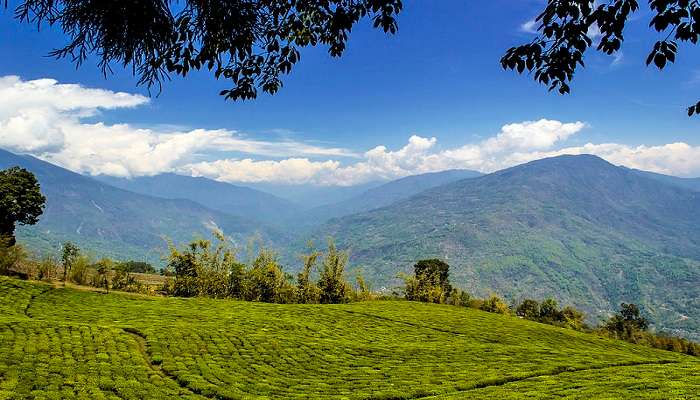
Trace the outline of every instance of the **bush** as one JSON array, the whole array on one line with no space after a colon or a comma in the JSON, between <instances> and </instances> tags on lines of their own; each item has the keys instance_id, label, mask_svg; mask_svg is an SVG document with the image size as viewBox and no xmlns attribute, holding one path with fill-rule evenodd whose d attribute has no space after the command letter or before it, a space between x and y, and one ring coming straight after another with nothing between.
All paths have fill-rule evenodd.
<instances>
[{"instance_id":1,"label":"bush","mask_svg":"<svg viewBox=\"0 0 700 400\"><path fill-rule=\"evenodd\" d=\"M90 267L91 263L87 256L81 255L74 259L71 266L69 278L71 282L80 285L87 285L90 273Z\"/></svg>"},{"instance_id":2,"label":"bush","mask_svg":"<svg viewBox=\"0 0 700 400\"><path fill-rule=\"evenodd\" d=\"M58 274L59 264L57 260L52 256L48 255L37 262L37 279L42 280L50 281L54 279L58 278Z\"/></svg>"},{"instance_id":3,"label":"bush","mask_svg":"<svg viewBox=\"0 0 700 400\"><path fill-rule=\"evenodd\" d=\"M139 284L135 278L125 269L118 267L117 268L111 282L112 289L117 290L125 291L138 292L140 288L139 289Z\"/></svg>"},{"instance_id":4,"label":"bush","mask_svg":"<svg viewBox=\"0 0 700 400\"><path fill-rule=\"evenodd\" d=\"M481 305L480 309L484 311L501 314L510 314L510 308L502 299L495 295L492 295L489 299L485 300Z\"/></svg>"},{"instance_id":5,"label":"bush","mask_svg":"<svg viewBox=\"0 0 700 400\"><path fill-rule=\"evenodd\" d=\"M10 239L0 239L0 274L7 275L13 272L18 272L20 268L21 264L25 263L27 258L27 253L21 245L17 244L10 246L8 244Z\"/></svg>"},{"instance_id":6,"label":"bush","mask_svg":"<svg viewBox=\"0 0 700 400\"><path fill-rule=\"evenodd\" d=\"M146 262L136 261L127 261L121 263L122 268L127 271L131 273L148 273L152 274L156 272L155 268L150 264Z\"/></svg>"},{"instance_id":7,"label":"bush","mask_svg":"<svg viewBox=\"0 0 700 400\"><path fill-rule=\"evenodd\" d=\"M530 320L538 320L540 316L540 304L535 300L529 299L525 299L516 309L516 315Z\"/></svg>"}]
</instances>

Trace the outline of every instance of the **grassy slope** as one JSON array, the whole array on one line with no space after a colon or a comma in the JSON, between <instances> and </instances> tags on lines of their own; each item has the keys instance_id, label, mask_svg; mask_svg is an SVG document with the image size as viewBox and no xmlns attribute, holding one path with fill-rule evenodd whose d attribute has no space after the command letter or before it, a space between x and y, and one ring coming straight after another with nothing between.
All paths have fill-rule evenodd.
<instances>
[{"instance_id":1,"label":"grassy slope","mask_svg":"<svg viewBox=\"0 0 700 400\"><path fill-rule=\"evenodd\" d=\"M375 302L333 306L260 304L221 300L158 298L76 291L0 278L0 398L158 398L179 396L195 398L288 398L411 399L437 395L446 398L523 398L561 394L601 397L615 392L615 398L668 398L670 392L677 398L691 398L698 393L700 363L695 358L606 339L513 318L468 309L404 302Z\"/></svg>"}]
</instances>

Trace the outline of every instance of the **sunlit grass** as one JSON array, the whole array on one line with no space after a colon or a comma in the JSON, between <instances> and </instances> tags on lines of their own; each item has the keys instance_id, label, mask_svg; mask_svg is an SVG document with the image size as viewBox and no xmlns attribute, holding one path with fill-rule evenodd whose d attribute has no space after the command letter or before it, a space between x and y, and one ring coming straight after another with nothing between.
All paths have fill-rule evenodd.
<instances>
[{"instance_id":1,"label":"sunlit grass","mask_svg":"<svg viewBox=\"0 0 700 400\"><path fill-rule=\"evenodd\" d=\"M397 301L370 302L345 305L281 305L222 300L162 298L76 291L0 278L0 398L163 398L189 395L216 398L408 399L441 394L453 398L529 397L528 392L544 397L584 387L593 398L597 387L607 388L620 397L659 396L671 387L676 395L691 398L697 391L698 376L686 372L700 369L694 358L472 309ZM636 386L625 386L624 373L635 379ZM613 366L643 364L629 368Z\"/></svg>"}]
</instances>

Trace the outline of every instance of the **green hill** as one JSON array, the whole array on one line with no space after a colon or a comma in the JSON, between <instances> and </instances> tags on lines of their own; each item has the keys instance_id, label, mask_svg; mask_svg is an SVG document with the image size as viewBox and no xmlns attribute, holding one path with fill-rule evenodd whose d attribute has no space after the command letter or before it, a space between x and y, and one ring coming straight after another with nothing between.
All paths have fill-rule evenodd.
<instances>
[{"instance_id":1,"label":"green hill","mask_svg":"<svg viewBox=\"0 0 700 400\"><path fill-rule=\"evenodd\" d=\"M554 297L561 302L575 305L594 317L603 316L624 301L642 304L657 324L657 328L696 338L700 336L700 194L644 176L631 170L614 166L595 156L564 156L533 162L484 176L441 186L385 208L332 220L316 233L316 237L334 236L341 248L350 248L354 265L361 265L377 285L393 285L396 273L409 270L415 260L435 257L447 260L451 266L451 282L481 296L494 291L511 299Z\"/></svg>"},{"instance_id":2,"label":"green hill","mask_svg":"<svg viewBox=\"0 0 700 400\"><path fill-rule=\"evenodd\" d=\"M221 300L162 298L80 291L0 278L0 399L142 399L179 398L202 399L414 399L436 396L441 399L542 398L555 397L637 399L697 398L700 381L699 359L500 315L465 308L398 301L381 301L340 305L281 305Z\"/></svg>"},{"instance_id":3,"label":"green hill","mask_svg":"<svg viewBox=\"0 0 700 400\"><path fill-rule=\"evenodd\" d=\"M191 240L195 236L210 236L212 229L219 228L235 239L243 242L250 236L258 232L271 241L279 240L282 236L274 230L266 227L255 221L209 209L197 203L187 200L164 199L139 194L116 188L29 156L20 156L0 149L0 169L17 165L26 168L37 176L43 193L47 198L46 208L37 225L18 228L18 240L35 250L55 252L59 244L69 240L98 255L159 262L162 253L167 250L164 238L169 238L178 243Z\"/></svg>"}]
</instances>

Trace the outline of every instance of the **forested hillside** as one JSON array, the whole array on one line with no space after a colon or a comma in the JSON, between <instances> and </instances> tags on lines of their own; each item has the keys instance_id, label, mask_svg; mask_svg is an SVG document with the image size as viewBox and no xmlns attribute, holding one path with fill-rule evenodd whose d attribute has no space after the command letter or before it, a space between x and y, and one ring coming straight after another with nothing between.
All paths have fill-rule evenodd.
<instances>
[{"instance_id":1,"label":"forested hillside","mask_svg":"<svg viewBox=\"0 0 700 400\"><path fill-rule=\"evenodd\" d=\"M267 193L250 188L212 180L206 178L184 176L170 173L148 177L126 178L118 178L106 176L95 177L104 183L133 192L158 197L172 199L187 199L203 205L208 208L232 215L257 220L268 223L279 223L299 213L300 207L291 202Z\"/></svg>"},{"instance_id":2,"label":"forested hillside","mask_svg":"<svg viewBox=\"0 0 700 400\"><path fill-rule=\"evenodd\" d=\"M407 200L381 209L333 220L316 233L317 237L334 236L341 247L350 248L353 264L364 266L364 270L377 284L391 286L397 273L407 270L416 259L434 257L446 260L452 267L452 282L478 294L485 295L493 291L516 301L527 295L542 298L551 296L585 309L589 314L603 316L623 300L643 304L662 328L697 336L700 314L700 194L614 166L594 156L563 156L533 162L474 179L468 179L429 190Z\"/></svg>"},{"instance_id":3,"label":"forested hillside","mask_svg":"<svg viewBox=\"0 0 700 400\"><path fill-rule=\"evenodd\" d=\"M167 250L166 239L170 239L178 243L188 241L196 236L209 237L213 229L220 228L233 238L243 244L252 235L259 233L269 241L281 240L282 235L258 222L209 209L197 203L187 200L164 199L138 194L110 186L29 156L18 156L0 149L0 169L18 165L27 169L36 175L47 200L46 208L37 225L18 228L18 238L32 249L41 251L56 250L62 242L73 241L96 256L109 256L125 259L129 258L160 263L161 255Z\"/></svg>"}]
</instances>

